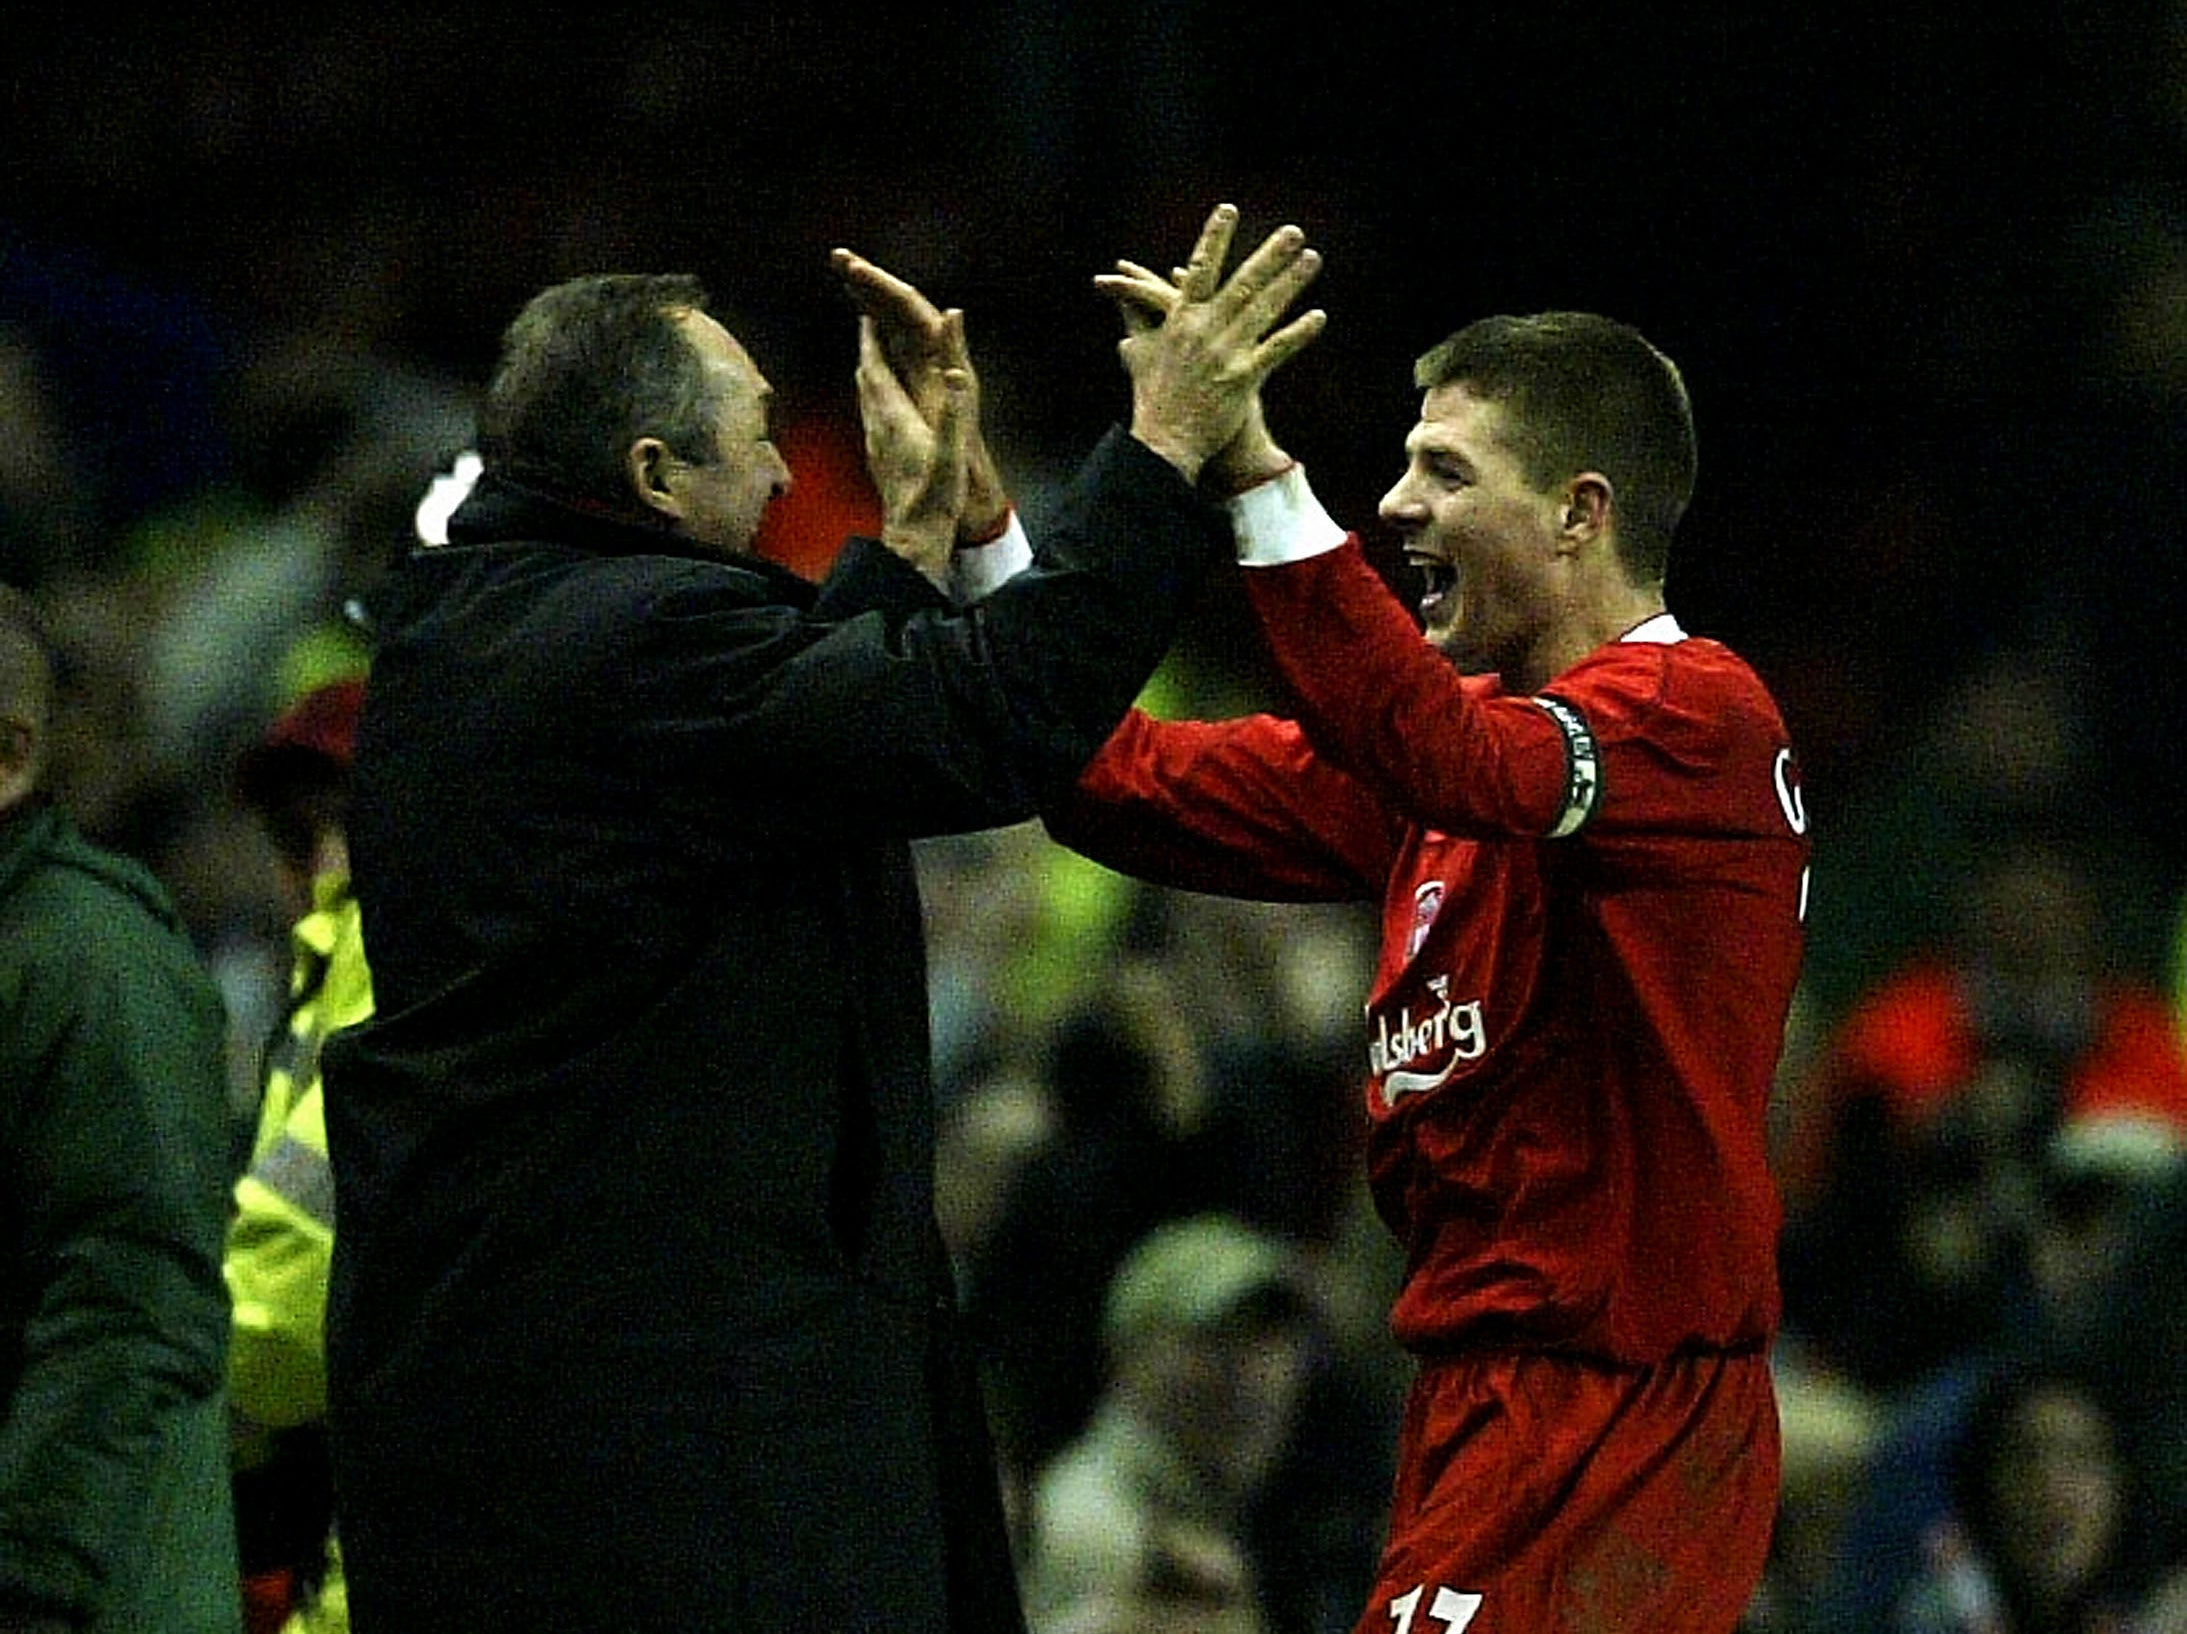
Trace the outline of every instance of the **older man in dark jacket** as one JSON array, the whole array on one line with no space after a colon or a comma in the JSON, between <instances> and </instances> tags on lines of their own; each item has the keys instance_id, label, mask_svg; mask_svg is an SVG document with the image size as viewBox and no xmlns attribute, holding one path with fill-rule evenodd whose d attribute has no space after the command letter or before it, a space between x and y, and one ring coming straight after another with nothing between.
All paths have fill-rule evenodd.
<instances>
[{"instance_id":1,"label":"older man in dark jacket","mask_svg":"<svg viewBox=\"0 0 2187 1634\"><path fill-rule=\"evenodd\" d=\"M766 381L687 280L587 279L546 292L512 325L480 418L485 474L449 524L450 543L417 553L376 610L382 631L358 746L351 844L380 1013L329 1049L328 1108L340 1220L330 1324L333 1435L357 1629L1010 1631L1021 1626L992 1462L931 1207L931 1111L923 947L908 839L1023 820L1089 758L1161 655L1197 577L1228 545L1192 479L1239 424L1252 386L1319 328L1314 313L1270 333L1316 264L1288 229L1220 280L1232 213L1217 212L1172 323L1133 352L1134 420L1096 449L1029 571L963 609L943 597L956 536L990 523L976 423L960 322L852 256L838 261L865 305L860 400L885 519L881 543L854 541L818 588L748 554L753 528L787 476L765 433Z\"/></svg>"}]
</instances>

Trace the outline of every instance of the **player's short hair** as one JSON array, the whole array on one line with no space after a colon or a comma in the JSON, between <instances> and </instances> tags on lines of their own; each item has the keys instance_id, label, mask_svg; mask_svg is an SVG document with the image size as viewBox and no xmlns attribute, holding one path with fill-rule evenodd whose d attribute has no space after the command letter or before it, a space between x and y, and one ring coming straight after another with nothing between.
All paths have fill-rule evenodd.
<instances>
[{"instance_id":1,"label":"player's short hair","mask_svg":"<svg viewBox=\"0 0 2187 1634\"><path fill-rule=\"evenodd\" d=\"M567 280L535 295L504 331L499 357L479 408L477 446L486 470L557 494L629 513L638 509L628 485L626 457L631 444L642 437L659 437L680 460L709 465L717 456L713 433L718 410L701 357L678 324L684 313L706 310L707 293L697 278L680 274L604 274Z\"/></svg>"},{"instance_id":2,"label":"player's short hair","mask_svg":"<svg viewBox=\"0 0 2187 1634\"><path fill-rule=\"evenodd\" d=\"M1612 486L1621 555L1634 582L1655 582L1664 576L1673 533L1692 496L1696 466L1696 441L1690 400L1678 366L1630 326L1588 312L1551 311L1529 316L1497 315L1469 323L1417 360L1413 378L1422 391L1457 383L1505 410L1505 439L1528 481L1543 491L1583 470L1598 470Z\"/></svg>"}]
</instances>

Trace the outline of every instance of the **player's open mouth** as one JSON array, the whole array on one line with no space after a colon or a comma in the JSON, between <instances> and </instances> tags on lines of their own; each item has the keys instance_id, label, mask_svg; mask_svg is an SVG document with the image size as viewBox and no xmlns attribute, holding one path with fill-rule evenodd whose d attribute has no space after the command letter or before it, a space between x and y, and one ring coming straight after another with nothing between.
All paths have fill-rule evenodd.
<instances>
[{"instance_id":1,"label":"player's open mouth","mask_svg":"<svg viewBox=\"0 0 2187 1634\"><path fill-rule=\"evenodd\" d=\"M1445 604L1455 590L1457 583L1457 570L1449 563L1422 556L1411 557L1411 565L1420 571L1423 581L1423 591L1418 608L1424 618L1432 618Z\"/></svg>"}]
</instances>

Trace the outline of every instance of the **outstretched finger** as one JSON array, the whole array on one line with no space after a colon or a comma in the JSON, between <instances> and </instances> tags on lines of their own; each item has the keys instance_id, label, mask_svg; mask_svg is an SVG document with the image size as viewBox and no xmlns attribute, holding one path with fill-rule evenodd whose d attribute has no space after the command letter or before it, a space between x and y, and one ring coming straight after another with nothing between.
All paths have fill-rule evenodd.
<instances>
[{"instance_id":1,"label":"outstretched finger","mask_svg":"<svg viewBox=\"0 0 2187 1634\"><path fill-rule=\"evenodd\" d=\"M969 380L972 367L964 327L964 315L962 309L953 307L940 314L938 340L939 362L944 369L964 370Z\"/></svg>"},{"instance_id":2,"label":"outstretched finger","mask_svg":"<svg viewBox=\"0 0 2187 1634\"><path fill-rule=\"evenodd\" d=\"M1293 273L1302 259L1312 256L1318 269L1318 253L1307 249L1304 233L1296 225L1285 225L1270 233L1240 264L1215 297L1217 303L1233 311L1240 310L1288 274Z\"/></svg>"},{"instance_id":3,"label":"outstretched finger","mask_svg":"<svg viewBox=\"0 0 2187 1634\"><path fill-rule=\"evenodd\" d=\"M856 373L861 393L866 391L872 378L877 374L887 372L887 366L880 347L875 322L870 316L861 315L858 324L859 355Z\"/></svg>"},{"instance_id":4,"label":"outstretched finger","mask_svg":"<svg viewBox=\"0 0 2187 1634\"><path fill-rule=\"evenodd\" d=\"M1266 338L1254 350L1251 368L1256 377L1263 380L1318 337L1326 326L1326 312L1316 307Z\"/></svg>"},{"instance_id":5,"label":"outstretched finger","mask_svg":"<svg viewBox=\"0 0 2187 1634\"><path fill-rule=\"evenodd\" d=\"M942 313L917 288L850 251L838 249L831 258L848 294L863 317L878 324L878 339L889 362L909 388L918 388L923 369L940 361Z\"/></svg>"},{"instance_id":6,"label":"outstretched finger","mask_svg":"<svg viewBox=\"0 0 2187 1634\"><path fill-rule=\"evenodd\" d=\"M1135 262L1120 259L1115 273L1097 276L1095 285L1113 293L1129 288L1137 302L1165 314L1180 300L1179 285L1183 276L1182 268L1173 278L1167 278Z\"/></svg>"},{"instance_id":7,"label":"outstretched finger","mask_svg":"<svg viewBox=\"0 0 2187 1634\"><path fill-rule=\"evenodd\" d=\"M1318 250L1302 247L1294 259L1277 266L1259 288L1243 292L1243 299L1237 310L1245 323L1256 333L1276 323L1320 272L1323 262Z\"/></svg>"},{"instance_id":8,"label":"outstretched finger","mask_svg":"<svg viewBox=\"0 0 2187 1634\"><path fill-rule=\"evenodd\" d=\"M972 402L973 379L968 369L950 368L943 371L941 396L929 461L921 486L921 504L931 514L955 514L962 506L974 414Z\"/></svg>"},{"instance_id":9,"label":"outstretched finger","mask_svg":"<svg viewBox=\"0 0 2187 1634\"><path fill-rule=\"evenodd\" d=\"M1094 281L1096 289L1116 302L1121 317L1129 333L1142 333L1160 325L1179 298L1176 289L1166 281L1145 273L1141 268L1138 274L1098 275Z\"/></svg>"},{"instance_id":10,"label":"outstretched finger","mask_svg":"<svg viewBox=\"0 0 2187 1634\"><path fill-rule=\"evenodd\" d=\"M918 288L848 249L837 248L830 258L848 293L861 310L886 322L892 318L923 330L933 330L942 314Z\"/></svg>"},{"instance_id":11,"label":"outstretched finger","mask_svg":"<svg viewBox=\"0 0 2187 1634\"><path fill-rule=\"evenodd\" d=\"M1234 205L1223 203L1217 205L1206 221L1179 284L1182 297L1190 302L1209 299L1217 291L1239 214Z\"/></svg>"},{"instance_id":12,"label":"outstretched finger","mask_svg":"<svg viewBox=\"0 0 2187 1634\"><path fill-rule=\"evenodd\" d=\"M875 322L870 316L861 316L859 323L859 359L855 374L856 387L862 415L908 401L908 392L886 354Z\"/></svg>"}]
</instances>

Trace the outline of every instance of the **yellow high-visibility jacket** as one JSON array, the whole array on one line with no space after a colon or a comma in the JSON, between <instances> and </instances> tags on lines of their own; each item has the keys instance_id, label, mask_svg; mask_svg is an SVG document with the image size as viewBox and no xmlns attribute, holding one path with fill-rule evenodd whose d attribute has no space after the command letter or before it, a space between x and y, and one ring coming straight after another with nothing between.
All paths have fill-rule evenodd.
<instances>
[{"instance_id":1,"label":"yellow high-visibility jacket","mask_svg":"<svg viewBox=\"0 0 2187 1634\"><path fill-rule=\"evenodd\" d=\"M315 910L295 925L290 1020L269 1053L262 1106L249 1169L237 1183L223 1266L233 1306L228 1390L237 1431L236 1462L245 1469L269 1456L276 1432L323 1422L326 1410L324 1325L334 1226L334 1198L318 1062L320 1049L329 1035L370 1015L373 1002L358 908L346 875L329 873L314 881ZM318 1594L286 1624L287 1634L340 1634L347 1629L346 1594L336 1558Z\"/></svg>"}]
</instances>

